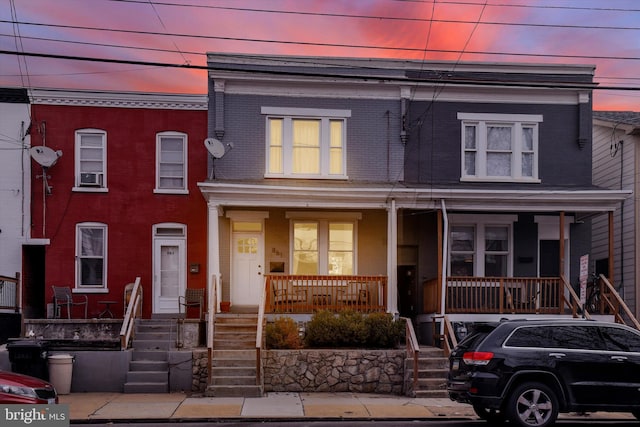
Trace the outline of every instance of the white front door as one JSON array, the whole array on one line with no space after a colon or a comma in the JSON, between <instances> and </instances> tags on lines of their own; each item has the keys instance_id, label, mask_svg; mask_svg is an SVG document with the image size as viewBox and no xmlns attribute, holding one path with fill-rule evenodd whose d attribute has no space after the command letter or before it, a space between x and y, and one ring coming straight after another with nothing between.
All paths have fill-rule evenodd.
<instances>
[{"instance_id":1,"label":"white front door","mask_svg":"<svg viewBox=\"0 0 640 427\"><path fill-rule=\"evenodd\" d=\"M231 301L233 305L258 305L260 300L264 280L263 276L264 268L264 247L263 236L261 232L233 232L232 245L232 264Z\"/></svg>"},{"instance_id":2,"label":"white front door","mask_svg":"<svg viewBox=\"0 0 640 427\"><path fill-rule=\"evenodd\" d=\"M184 239L154 239L154 246L153 263L154 273L153 296L153 313L178 313L178 297L184 294L186 286L186 255L185 248L186 244Z\"/></svg>"}]
</instances>

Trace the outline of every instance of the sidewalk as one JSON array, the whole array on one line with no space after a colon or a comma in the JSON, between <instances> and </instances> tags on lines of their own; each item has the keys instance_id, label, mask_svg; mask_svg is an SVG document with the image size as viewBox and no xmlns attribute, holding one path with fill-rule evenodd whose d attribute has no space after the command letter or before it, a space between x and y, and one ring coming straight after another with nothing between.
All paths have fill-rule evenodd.
<instances>
[{"instance_id":1,"label":"sidewalk","mask_svg":"<svg viewBox=\"0 0 640 427\"><path fill-rule=\"evenodd\" d=\"M182 393L158 394L80 393L60 395L60 403L69 405L71 422L85 421L136 420L203 420L224 418L229 419L343 419L477 419L470 405L460 404L445 398L414 398L403 396L382 395L363 393L303 393L281 392L279 393L268 393L258 398L233 397L229 398L213 398L196 395L189 396ZM559 418L634 420L632 414L612 413L595 413L586 415L574 414L561 414Z\"/></svg>"}]
</instances>

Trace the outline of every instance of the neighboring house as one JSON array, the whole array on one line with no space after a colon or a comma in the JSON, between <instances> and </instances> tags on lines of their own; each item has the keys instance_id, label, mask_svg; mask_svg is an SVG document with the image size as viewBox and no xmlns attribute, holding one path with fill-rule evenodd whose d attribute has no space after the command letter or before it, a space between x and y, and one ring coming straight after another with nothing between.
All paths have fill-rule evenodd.
<instances>
[{"instance_id":1,"label":"neighboring house","mask_svg":"<svg viewBox=\"0 0 640 427\"><path fill-rule=\"evenodd\" d=\"M204 288L206 283L206 207L196 183L206 179L206 159L203 143L207 133L206 96L186 95L49 90L32 90L32 145L44 145L63 152L57 163L48 170L48 190L43 195L42 172L34 166L32 202L33 217L31 235L43 239L42 252L25 255L26 275L44 271L42 279L24 284L30 295L44 295L44 305L30 298L23 302L41 317L54 315L51 304L53 297L52 286L69 286L75 294L87 295L89 317L96 317L104 308L98 301L116 301L110 308L117 317L122 317L124 287L140 275L143 288L143 316L148 317L153 313L178 313L178 296L183 295L185 288ZM78 310L73 317L81 317Z\"/></svg>"},{"instance_id":2,"label":"neighboring house","mask_svg":"<svg viewBox=\"0 0 640 427\"><path fill-rule=\"evenodd\" d=\"M640 280L640 264L637 259L640 252L640 230L637 225L640 217L640 203L637 195L640 189L640 112L620 111L594 111L593 116L593 183L601 187L632 191L634 196L622 201L613 216L614 227L613 244L614 265L610 266L608 223L607 218L596 218L593 222L593 256L597 272L605 272L612 266L614 272L612 282L636 317L639 315L640 297L636 287Z\"/></svg>"},{"instance_id":3,"label":"neighboring house","mask_svg":"<svg viewBox=\"0 0 640 427\"><path fill-rule=\"evenodd\" d=\"M428 324L433 315L457 313L459 318L487 313L560 313L569 287L577 287L581 255L590 253L591 231L590 218L615 211L629 192L596 188L591 181L591 95L594 67L567 65L460 63L370 59L209 54L209 133L213 146L207 181L199 184L208 206L208 272L216 279L218 299L239 306L257 306L267 276L267 308L277 312L282 293L305 289L304 297L288 298L286 311L305 312L327 305L340 306L341 294L331 289L365 283L369 292L366 303ZM427 338L430 323L420 333Z\"/></svg>"},{"instance_id":4,"label":"neighboring house","mask_svg":"<svg viewBox=\"0 0 640 427\"><path fill-rule=\"evenodd\" d=\"M29 207L31 182L29 178L31 168L30 151L30 138L28 130L30 122L28 93L26 89L12 88L0 88L0 275L14 280L10 282L0 281L0 312L13 313L19 305L20 295L14 279L21 280L23 247L28 251L29 237L30 212ZM6 335L2 331L0 339Z\"/></svg>"}]
</instances>

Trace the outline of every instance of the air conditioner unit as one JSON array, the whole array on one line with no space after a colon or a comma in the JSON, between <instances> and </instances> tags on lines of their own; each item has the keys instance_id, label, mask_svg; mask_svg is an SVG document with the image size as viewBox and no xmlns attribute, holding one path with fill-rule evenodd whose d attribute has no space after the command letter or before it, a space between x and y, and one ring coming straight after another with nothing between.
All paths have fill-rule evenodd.
<instances>
[{"instance_id":1,"label":"air conditioner unit","mask_svg":"<svg viewBox=\"0 0 640 427\"><path fill-rule=\"evenodd\" d=\"M102 184L102 173L99 173L93 172L91 173L81 173L80 176L80 185L83 186L101 186Z\"/></svg>"}]
</instances>

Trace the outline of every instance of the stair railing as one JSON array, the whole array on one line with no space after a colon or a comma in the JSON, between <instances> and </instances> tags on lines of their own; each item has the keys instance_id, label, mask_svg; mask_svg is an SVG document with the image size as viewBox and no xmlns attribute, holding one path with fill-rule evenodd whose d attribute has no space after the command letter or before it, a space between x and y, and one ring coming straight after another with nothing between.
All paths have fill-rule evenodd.
<instances>
[{"instance_id":1,"label":"stair railing","mask_svg":"<svg viewBox=\"0 0 640 427\"><path fill-rule=\"evenodd\" d=\"M140 277L136 277L129 301L127 307L120 333L120 343L122 351L127 350L131 337L132 339L136 317L139 313L139 307L141 299L140 286Z\"/></svg>"},{"instance_id":2,"label":"stair railing","mask_svg":"<svg viewBox=\"0 0 640 427\"><path fill-rule=\"evenodd\" d=\"M614 316L616 323L628 325L619 309L624 313L632 324L632 326L639 330L640 330L640 324L615 288L603 274L599 274L599 279L608 292L601 292L601 299L603 304L610 309Z\"/></svg>"},{"instance_id":3,"label":"stair railing","mask_svg":"<svg viewBox=\"0 0 640 427\"><path fill-rule=\"evenodd\" d=\"M412 356L413 360L413 369L412 388L414 393L418 386L419 360L419 352L420 350L419 345L411 319L404 317L399 318L405 321L405 325L406 348L407 354Z\"/></svg>"},{"instance_id":4,"label":"stair railing","mask_svg":"<svg viewBox=\"0 0 640 427\"><path fill-rule=\"evenodd\" d=\"M262 385L262 357L261 353L263 338L263 326L265 314L265 306L267 291L266 293L267 285L267 280L265 277L265 283L262 289L262 293L260 299L258 307L258 317L257 321L256 342L256 385Z\"/></svg>"},{"instance_id":5,"label":"stair railing","mask_svg":"<svg viewBox=\"0 0 640 427\"><path fill-rule=\"evenodd\" d=\"M591 319L590 314L586 311L584 307L580 302L580 298L577 294L564 275L561 275L560 278L563 285L564 289L569 295L568 300L565 296L565 292L561 292L561 299L563 300L565 305L569 307L574 318L579 317L578 311L579 307L582 315L585 319Z\"/></svg>"},{"instance_id":6,"label":"stair railing","mask_svg":"<svg viewBox=\"0 0 640 427\"><path fill-rule=\"evenodd\" d=\"M433 337L434 345L441 347L444 351L447 357L451 354L452 350L457 346L457 339L455 335L455 330L449 319L446 315L436 315L432 317L433 325ZM442 324L440 327L435 319L442 319ZM440 331L442 328L442 334Z\"/></svg>"},{"instance_id":7,"label":"stair railing","mask_svg":"<svg viewBox=\"0 0 640 427\"><path fill-rule=\"evenodd\" d=\"M212 381L213 350L213 346L215 330L215 323L217 303L217 276L213 273L211 283L212 283L210 291L208 294L207 303L207 352L208 362L207 366L208 370L208 376L207 385L211 385Z\"/></svg>"}]
</instances>

